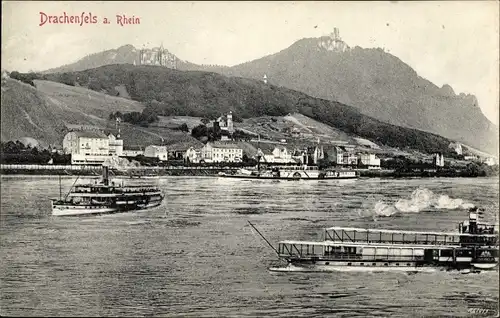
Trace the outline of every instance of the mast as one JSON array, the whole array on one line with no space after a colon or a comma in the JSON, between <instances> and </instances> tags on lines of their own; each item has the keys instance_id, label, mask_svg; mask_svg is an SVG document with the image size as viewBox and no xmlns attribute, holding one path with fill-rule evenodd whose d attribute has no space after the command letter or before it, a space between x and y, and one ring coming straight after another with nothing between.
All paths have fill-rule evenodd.
<instances>
[{"instance_id":1,"label":"mast","mask_svg":"<svg viewBox=\"0 0 500 318\"><path fill-rule=\"evenodd\" d=\"M260 163L261 157L260 153L261 155L260 142L260 134L258 134L258 151L257 155L258 163L257 168L258 168L257 170L260 174Z\"/></svg>"},{"instance_id":2,"label":"mast","mask_svg":"<svg viewBox=\"0 0 500 318\"><path fill-rule=\"evenodd\" d=\"M61 181L61 177L59 174L59 195L60 193L59 197L59 201L61 201L62 197L62 190Z\"/></svg>"},{"instance_id":3,"label":"mast","mask_svg":"<svg viewBox=\"0 0 500 318\"><path fill-rule=\"evenodd\" d=\"M260 172L260 155L259 151L260 147L260 134L258 134L258 144L256 158L257 156L257 171Z\"/></svg>"},{"instance_id":4,"label":"mast","mask_svg":"<svg viewBox=\"0 0 500 318\"><path fill-rule=\"evenodd\" d=\"M65 200L66 200L72 189L79 178L79 175L78 175L71 187L67 194L66 195L64 199Z\"/></svg>"},{"instance_id":5,"label":"mast","mask_svg":"<svg viewBox=\"0 0 500 318\"><path fill-rule=\"evenodd\" d=\"M256 230L257 232L265 241L274 251L278 256L279 258L280 254L279 253L273 245L267 240L253 224L249 221L247 221L252 227L252 228Z\"/></svg>"}]
</instances>

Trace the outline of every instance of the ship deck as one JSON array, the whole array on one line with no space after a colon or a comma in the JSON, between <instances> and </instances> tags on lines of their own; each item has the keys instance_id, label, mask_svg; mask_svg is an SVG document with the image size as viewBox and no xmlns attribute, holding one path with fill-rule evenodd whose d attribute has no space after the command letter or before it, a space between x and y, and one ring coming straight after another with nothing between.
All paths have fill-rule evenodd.
<instances>
[{"instance_id":1,"label":"ship deck","mask_svg":"<svg viewBox=\"0 0 500 318\"><path fill-rule=\"evenodd\" d=\"M152 184L142 184L132 185L112 184L107 184L109 185L101 184L95 184L89 183L87 184L81 184L75 185L75 188L129 188L133 189L138 188L156 188L156 186Z\"/></svg>"},{"instance_id":2,"label":"ship deck","mask_svg":"<svg viewBox=\"0 0 500 318\"><path fill-rule=\"evenodd\" d=\"M116 197L131 196L144 195L149 196L158 195L162 193L159 189L154 191L136 191L126 192L118 191L106 193L104 192L101 193L97 192L72 192L67 196L70 197L93 197L91 198L98 197Z\"/></svg>"},{"instance_id":3,"label":"ship deck","mask_svg":"<svg viewBox=\"0 0 500 318\"><path fill-rule=\"evenodd\" d=\"M357 247L364 247L397 248L426 248L443 249L458 248L462 246L458 245L451 245L417 244L391 244L375 242L352 242L326 241L303 241L285 240L279 242L279 244L298 245L320 246L325 247L334 246Z\"/></svg>"},{"instance_id":4,"label":"ship deck","mask_svg":"<svg viewBox=\"0 0 500 318\"><path fill-rule=\"evenodd\" d=\"M298 241L288 240L279 242L277 250L279 257L301 261L328 260L378 261L410 261L427 262L431 263L436 262L463 262L492 263L498 262L498 246L481 246L474 248L457 245L425 245L420 244L412 245L406 244L358 243L347 243L328 241Z\"/></svg>"},{"instance_id":5,"label":"ship deck","mask_svg":"<svg viewBox=\"0 0 500 318\"><path fill-rule=\"evenodd\" d=\"M362 233L373 233L394 234L417 235L447 236L477 236L479 235L487 237L494 237L499 235L497 234L487 234L489 233L481 234L474 234L455 232L442 232L420 231L398 230L376 229L357 228L347 227L330 227L325 229L325 231L340 231Z\"/></svg>"},{"instance_id":6,"label":"ship deck","mask_svg":"<svg viewBox=\"0 0 500 318\"><path fill-rule=\"evenodd\" d=\"M418 244L427 246L432 245L459 245L465 243L475 245L496 245L498 241L498 233L481 233L475 234L455 232L412 231L401 230L370 229L346 227L331 227L324 230L324 239L335 242L362 243L366 244L371 243L400 244L410 244L414 245Z\"/></svg>"}]
</instances>

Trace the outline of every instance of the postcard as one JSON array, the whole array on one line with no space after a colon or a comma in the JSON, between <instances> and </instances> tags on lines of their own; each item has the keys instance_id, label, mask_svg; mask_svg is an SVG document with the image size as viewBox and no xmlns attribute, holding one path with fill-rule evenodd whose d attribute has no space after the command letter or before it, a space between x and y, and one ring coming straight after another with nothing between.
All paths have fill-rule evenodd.
<instances>
[{"instance_id":1,"label":"postcard","mask_svg":"<svg viewBox=\"0 0 500 318\"><path fill-rule=\"evenodd\" d=\"M499 287L498 257L499 197L499 3L495 1L336 2L290 1L154 1L3 1L2 6L2 52L0 174L0 316L313 317L498 317Z\"/></svg>"}]
</instances>

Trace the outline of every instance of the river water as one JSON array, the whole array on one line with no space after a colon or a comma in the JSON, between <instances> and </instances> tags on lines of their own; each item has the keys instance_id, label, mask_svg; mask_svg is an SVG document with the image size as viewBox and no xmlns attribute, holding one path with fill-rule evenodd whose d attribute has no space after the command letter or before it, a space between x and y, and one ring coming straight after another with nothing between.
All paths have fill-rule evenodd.
<instances>
[{"instance_id":1,"label":"river water","mask_svg":"<svg viewBox=\"0 0 500 318\"><path fill-rule=\"evenodd\" d=\"M92 217L68 218L51 216L49 198L59 196L59 177L35 176L1 176L1 207L0 314L22 316L176 316L205 317L209 316L352 317L427 317L434 316L467 317L481 309L481 316L495 316L499 298L498 271L475 274L464 274L453 272L415 273L391 272L272 273L267 268L277 264L276 255L248 225L248 219L274 244L285 239L321 240L322 228L335 225L342 226L442 231L454 231L458 223L467 218L467 207L478 205L486 208L485 221L495 222L498 212L499 179L377 179L310 181L266 181L226 179L214 177L168 177L150 181L157 183L166 194L166 200L161 207L145 211ZM75 178L65 177L62 181L64 191L68 191Z\"/></svg>"}]
</instances>

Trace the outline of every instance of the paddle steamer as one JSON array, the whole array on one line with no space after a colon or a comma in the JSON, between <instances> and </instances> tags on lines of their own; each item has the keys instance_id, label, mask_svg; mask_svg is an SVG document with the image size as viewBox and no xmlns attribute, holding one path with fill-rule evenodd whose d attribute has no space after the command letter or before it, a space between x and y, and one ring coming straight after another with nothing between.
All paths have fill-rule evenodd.
<instances>
[{"instance_id":1,"label":"paddle steamer","mask_svg":"<svg viewBox=\"0 0 500 318\"><path fill-rule=\"evenodd\" d=\"M65 198L51 199L52 215L59 216L70 216L100 214L112 213L151 208L161 205L164 196L159 188L153 185L131 185L115 184L115 182L110 182L108 167L102 166L103 172L102 179L98 182L94 183L73 185Z\"/></svg>"},{"instance_id":2,"label":"paddle steamer","mask_svg":"<svg viewBox=\"0 0 500 318\"><path fill-rule=\"evenodd\" d=\"M228 178L253 179L263 179L286 180L311 180L334 179L355 179L359 177L358 173L354 170L339 169L337 170L322 170L315 166L277 166L266 169L258 169L254 170L240 169L234 174L220 173L218 176Z\"/></svg>"},{"instance_id":3,"label":"paddle steamer","mask_svg":"<svg viewBox=\"0 0 500 318\"><path fill-rule=\"evenodd\" d=\"M276 252L281 260L287 260L288 266L283 268L270 268L271 271L326 271L342 269L353 270L367 268L374 270L400 270L411 271L435 267L449 269L487 270L497 268L499 255L498 232L494 225L478 222L478 214L482 212L472 209L469 213L469 219L459 224L458 232L437 232L370 229L342 227L333 227L324 229L324 240L319 242L309 241L296 241L288 240L279 242Z\"/></svg>"}]
</instances>

